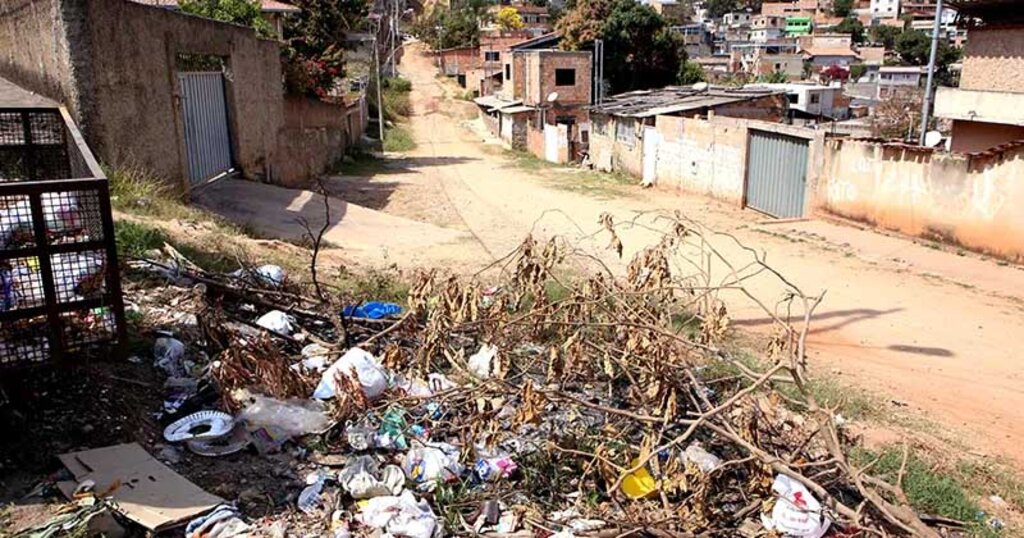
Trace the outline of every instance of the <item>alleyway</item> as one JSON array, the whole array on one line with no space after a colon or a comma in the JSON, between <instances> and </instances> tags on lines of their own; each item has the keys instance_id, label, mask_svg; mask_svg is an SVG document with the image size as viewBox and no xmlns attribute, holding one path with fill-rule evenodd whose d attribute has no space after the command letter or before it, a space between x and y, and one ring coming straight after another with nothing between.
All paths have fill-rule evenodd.
<instances>
[{"instance_id":1,"label":"alleyway","mask_svg":"<svg viewBox=\"0 0 1024 538\"><path fill-rule=\"evenodd\" d=\"M815 313L810 348L813 374L834 377L881 395L889 405L909 408L935 421L978 453L1007 457L1024 467L1024 386L1017 358L1024 327L1024 270L929 248L902 239L825 222L773 223L754 213L720 205L703 198L623 186L620 194L591 195L554 187L536 172L516 165L465 127L466 103L452 100L453 90L435 76L435 68L414 44L403 59L403 75L412 80L414 113L409 125L419 147L391 161L386 172L367 178L334 178L328 185L336 194L406 220L427 223L420 247L410 249L408 241L341 217L331 241L337 244L377 244L390 263L476 270L513 250L530 230L541 236L559 235L577 239L599 231L598 217L607 211L619 221L635 218L637 212L676 210L765 253L768 262L807 294L827 293ZM727 296L734 326L757 330L769 322L747 299ZM767 305L781 300L785 289L778 280L762 274L746 283ZM624 260L656 240L658 232L637 227L620 234L625 245ZM733 260L750 260L750 254L723 234L714 246ZM582 240L581 245L623 267L606 249L607 235ZM456 233L455 238L437 234L438 227ZM370 248L369 258L381 256ZM367 201L353 200L353 192Z\"/></svg>"}]
</instances>

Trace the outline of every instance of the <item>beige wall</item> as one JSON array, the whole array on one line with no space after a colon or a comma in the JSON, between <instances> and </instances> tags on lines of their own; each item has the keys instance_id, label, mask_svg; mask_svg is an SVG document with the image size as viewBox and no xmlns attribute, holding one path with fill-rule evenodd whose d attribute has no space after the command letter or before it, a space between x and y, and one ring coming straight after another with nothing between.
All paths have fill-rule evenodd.
<instances>
[{"instance_id":1,"label":"beige wall","mask_svg":"<svg viewBox=\"0 0 1024 538\"><path fill-rule=\"evenodd\" d=\"M643 126L640 121L630 118L618 118L606 116L606 120L592 117L592 127L590 133L590 156L596 167L605 171L621 171L637 177L642 176L643 158ZM616 137L617 123L623 123L631 134L628 141L621 141ZM599 132L598 122L603 122L605 132Z\"/></svg>"},{"instance_id":2,"label":"beige wall","mask_svg":"<svg viewBox=\"0 0 1024 538\"><path fill-rule=\"evenodd\" d=\"M964 56L959 88L973 90L984 90L1014 92L1024 92L1024 30L1024 26L981 28L971 29Z\"/></svg>"},{"instance_id":3,"label":"beige wall","mask_svg":"<svg viewBox=\"0 0 1024 538\"><path fill-rule=\"evenodd\" d=\"M958 120L953 120L952 125L950 151L965 153L978 152L987 150L995 146L1012 141L1024 139L1024 127L1020 126Z\"/></svg>"},{"instance_id":4,"label":"beige wall","mask_svg":"<svg viewBox=\"0 0 1024 538\"><path fill-rule=\"evenodd\" d=\"M365 122L356 133L326 133L333 127L319 126L320 132L301 132L305 145L296 147L298 128L286 118L278 41L258 39L253 30L124 0L22 0L25 6L14 19L0 18L0 28L16 31L17 40L0 39L0 70L25 86L67 104L97 156L111 166L129 162L142 166L179 188L185 188L187 171L176 62L178 54L204 54L225 57L228 72L226 88L234 160L248 178L298 185L308 179L308 172L319 167L320 155L336 154L335 140L358 140ZM20 51L26 43L42 47L40 57ZM71 72L65 69L69 62L76 67ZM50 63L39 59L54 56ZM349 113L342 109L333 115Z\"/></svg>"},{"instance_id":5,"label":"beige wall","mask_svg":"<svg viewBox=\"0 0 1024 538\"><path fill-rule=\"evenodd\" d=\"M1024 261L1024 191L1024 148L1015 147L998 154L974 156L936 152L899 145L886 145L874 142L833 140L829 142L825 154L825 172L817 190L817 207L821 211L861 221L907 234L942 240L1011 260Z\"/></svg>"}]
</instances>

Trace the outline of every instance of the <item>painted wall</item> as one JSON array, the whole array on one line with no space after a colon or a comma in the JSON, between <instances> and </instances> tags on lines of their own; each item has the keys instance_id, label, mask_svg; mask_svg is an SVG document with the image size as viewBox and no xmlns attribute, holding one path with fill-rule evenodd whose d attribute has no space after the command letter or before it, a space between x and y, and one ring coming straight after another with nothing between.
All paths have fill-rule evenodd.
<instances>
[{"instance_id":1,"label":"painted wall","mask_svg":"<svg viewBox=\"0 0 1024 538\"><path fill-rule=\"evenodd\" d=\"M902 233L947 241L975 250L1016 261L1024 261L1024 193L1024 147L1017 146L998 152L971 155L935 152L901 145L887 145L871 141L833 140L828 142L825 154L825 172L817 190L817 208L821 211L865 222Z\"/></svg>"},{"instance_id":2,"label":"painted wall","mask_svg":"<svg viewBox=\"0 0 1024 538\"><path fill-rule=\"evenodd\" d=\"M606 171L621 171L639 178L642 174L643 168L643 126L639 121L631 118L618 118L611 116L592 117L592 128L590 132L590 144L589 148L591 159L598 169ZM617 131L625 135L621 140L617 135Z\"/></svg>"},{"instance_id":3,"label":"painted wall","mask_svg":"<svg viewBox=\"0 0 1024 538\"><path fill-rule=\"evenodd\" d=\"M1024 37L1023 26L1003 26L991 28L980 27L972 29L964 52L963 65L959 86L963 89L1015 92L1024 92Z\"/></svg>"},{"instance_id":4,"label":"painted wall","mask_svg":"<svg viewBox=\"0 0 1024 538\"><path fill-rule=\"evenodd\" d=\"M985 151L995 146L1012 141L1024 139L1024 127L1015 125L1009 125L976 121L953 120L951 134L951 151L964 153Z\"/></svg>"}]
</instances>

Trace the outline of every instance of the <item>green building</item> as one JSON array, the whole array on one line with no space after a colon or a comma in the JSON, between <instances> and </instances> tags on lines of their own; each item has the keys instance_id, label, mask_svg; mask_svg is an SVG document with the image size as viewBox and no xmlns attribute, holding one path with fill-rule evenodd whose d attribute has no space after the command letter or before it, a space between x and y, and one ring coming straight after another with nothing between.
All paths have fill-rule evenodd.
<instances>
[{"instance_id":1,"label":"green building","mask_svg":"<svg viewBox=\"0 0 1024 538\"><path fill-rule=\"evenodd\" d=\"M786 22L785 31L786 37L792 37L808 35L812 33L812 17L787 17Z\"/></svg>"}]
</instances>

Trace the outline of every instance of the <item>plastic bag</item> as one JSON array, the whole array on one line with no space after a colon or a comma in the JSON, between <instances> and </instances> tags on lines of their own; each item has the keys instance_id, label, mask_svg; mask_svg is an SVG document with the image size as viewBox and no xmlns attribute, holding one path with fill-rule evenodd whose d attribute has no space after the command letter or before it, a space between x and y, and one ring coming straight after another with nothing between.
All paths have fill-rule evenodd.
<instances>
[{"instance_id":1,"label":"plastic bag","mask_svg":"<svg viewBox=\"0 0 1024 538\"><path fill-rule=\"evenodd\" d=\"M324 431L330 426L331 422L320 403L306 400L291 400L285 401L263 396L253 396L253 402L249 405L238 415L237 419L245 422L250 431L262 428L267 428L274 432L290 437L300 436Z\"/></svg>"},{"instance_id":2,"label":"plastic bag","mask_svg":"<svg viewBox=\"0 0 1024 538\"><path fill-rule=\"evenodd\" d=\"M458 460L459 452L457 448L447 443L430 443L432 444L413 447L405 456L402 467L407 477L423 485L423 489L430 490L440 481L447 482L455 479L462 474L464 468Z\"/></svg>"},{"instance_id":3,"label":"plastic bag","mask_svg":"<svg viewBox=\"0 0 1024 538\"><path fill-rule=\"evenodd\" d=\"M386 496L370 499L363 507L361 513L357 516L357 520L364 525L385 530L388 534L413 538L429 538L441 536L441 528L438 524L437 518L425 500L417 500L409 491L405 491L399 496Z\"/></svg>"},{"instance_id":4,"label":"plastic bag","mask_svg":"<svg viewBox=\"0 0 1024 538\"><path fill-rule=\"evenodd\" d=\"M338 480L342 487L355 499L368 499L381 496L397 495L402 491L405 480L405 476L401 468L394 465L386 466L378 479L378 467L376 461L370 456L359 456L338 474Z\"/></svg>"},{"instance_id":5,"label":"plastic bag","mask_svg":"<svg viewBox=\"0 0 1024 538\"><path fill-rule=\"evenodd\" d=\"M380 319L401 313L402 309L399 305L393 303L381 302L367 302L359 305L352 305L346 306L343 310L343 317L352 317L374 319Z\"/></svg>"},{"instance_id":6,"label":"plastic bag","mask_svg":"<svg viewBox=\"0 0 1024 538\"><path fill-rule=\"evenodd\" d=\"M348 374L353 374L359 382L366 397L372 400L378 397L387 389L388 383L387 372L371 354L360 348L351 348L324 372L320 381L313 394L313 398L320 399L330 399L335 397L337 392L335 377L337 373Z\"/></svg>"},{"instance_id":7,"label":"plastic bag","mask_svg":"<svg viewBox=\"0 0 1024 538\"><path fill-rule=\"evenodd\" d=\"M329 357L329 350L319 344L313 343L302 348L301 353L303 359L300 364L305 370L309 371L322 372L327 366L327 360Z\"/></svg>"},{"instance_id":8,"label":"plastic bag","mask_svg":"<svg viewBox=\"0 0 1024 538\"><path fill-rule=\"evenodd\" d=\"M230 276L241 279L249 277L259 283L269 287L280 287L286 282L286 272L280 266L267 264L250 270L243 269L233 272Z\"/></svg>"},{"instance_id":9,"label":"plastic bag","mask_svg":"<svg viewBox=\"0 0 1024 538\"><path fill-rule=\"evenodd\" d=\"M770 517L765 514L761 515L762 523L766 529L775 531L785 536L797 538L820 538L827 532L831 522L829 518L823 514L821 506L818 500L814 498L804 485L785 475L776 475L772 490L778 497Z\"/></svg>"},{"instance_id":10,"label":"plastic bag","mask_svg":"<svg viewBox=\"0 0 1024 538\"><path fill-rule=\"evenodd\" d=\"M496 346L487 344L483 344L477 353L470 357L467 362L468 369L475 376L482 379L489 379L496 371L496 357L498 350Z\"/></svg>"},{"instance_id":11,"label":"plastic bag","mask_svg":"<svg viewBox=\"0 0 1024 538\"><path fill-rule=\"evenodd\" d=\"M698 443L691 443L685 450L683 454L685 460L691 462L704 473L709 473L722 464L722 460L707 451Z\"/></svg>"},{"instance_id":12,"label":"plastic bag","mask_svg":"<svg viewBox=\"0 0 1024 538\"><path fill-rule=\"evenodd\" d=\"M485 457L478 459L475 465L474 470L479 478L484 481L496 481L502 478L507 478L517 469L517 465L511 458L506 455L492 457Z\"/></svg>"},{"instance_id":13,"label":"plastic bag","mask_svg":"<svg viewBox=\"0 0 1024 538\"><path fill-rule=\"evenodd\" d=\"M153 350L154 360L154 366L164 371L168 376L175 377L181 377L185 374L182 362L185 354L185 345L180 341L174 338L168 337L161 337L155 341Z\"/></svg>"},{"instance_id":14,"label":"plastic bag","mask_svg":"<svg viewBox=\"0 0 1024 538\"><path fill-rule=\"evenodd\" d=\"M244 522L238 509L230 505L220 505L211 512L190 521L185 530L185 538L206 538L211 537L228 538L248 536L251 527Z\"/></svg>"},{"instance_id":15,"label":"plastic bag","mask_svg":"<svg viewBox=\"0 0 1024 538\"><path fill-rule=\"evenodd\" d=\"M282 334L291 335L294 331L293 322L294 324L294 318L283 312L275 310L264 315L257 320L256 324L271 331Z\"/></svg>"}]
</instances>

